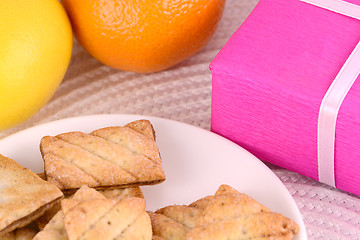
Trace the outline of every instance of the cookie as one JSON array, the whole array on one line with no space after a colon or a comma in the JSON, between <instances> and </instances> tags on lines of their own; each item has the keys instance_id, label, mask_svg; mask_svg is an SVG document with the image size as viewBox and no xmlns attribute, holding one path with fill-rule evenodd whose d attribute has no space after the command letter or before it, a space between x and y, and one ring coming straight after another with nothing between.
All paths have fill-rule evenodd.
<instances>
[{"instance_id":1,"label":"cookie","mask_svg":"<svg viewBox=\"0 0 360 240\"><path fill-rule=\"evenodd\" d=\"M64 223L66 232L69 240L88 239L97 239L100 235L103 240L112 239L146 239L150 240L152 237L151 224L150 219L145 210L145 200L140 198L127 198L119 201L114 199L97 199L82 201L74 199L64 199L61 204L64 215Z\"/></svg>"},{"instance_id":2,"label":"cookie","mask_svg":"<svg viewBox=\"0 0 360 240\"><path fill-rule=\"evenodd\" d=\"M146 120L139 120L122 127L109 127L96 130L88 134L80 132L69 132L53 136L46 136L41 139L40 148L44 161L46 177L48 181L57 185L60 189L70 191L76 189L84 185L98 189L121 188L156 184L165 180L165 175L163 171L159 150L156 144L153 128L150 122Z\"/></svg>"},{"instance_id":3,"label":"cookie","mask_svg":"<svg viewBox=\"0 0 360 240\"><path fill-rule=\"evenodd\" d=\"M37 175L28 169L24 168L12 159L0 155L0 235L4 234L13 230L24 226L28 224L38 217L44 212L60 201L63 196L63 194L55 185L43 180Z\"/></svg>"}]
</instances>

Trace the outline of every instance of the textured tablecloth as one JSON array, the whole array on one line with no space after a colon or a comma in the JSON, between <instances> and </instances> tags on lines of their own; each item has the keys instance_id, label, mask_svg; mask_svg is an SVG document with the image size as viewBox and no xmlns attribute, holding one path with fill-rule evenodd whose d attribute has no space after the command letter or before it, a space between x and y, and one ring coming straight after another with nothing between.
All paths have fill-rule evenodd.
<instances>
[{"instance_id":1,"label":"textured tablecloth","mask_svg":"<svg viewBox=\"0 0 360 240\"><path fill-rule=\"evenodd\" d=\"M74 41L73 57L66 76L55 95L45 107L28 121L14 128L0 132L0 138L4 137L26 128L43 123L64 118L93 114L115 113L148 115L166 118L184 122L206 129L210 129L211 98L211 74L208 66L219 50L250 13L259 0L227 0L223 17L216 33L212 40L202 51L178 65L166 71L146 75L119 71L105 66L90 56ZM306 226L309 239L360 239L360 197L349 194L327 186L293 172L269 165L269 166L285 185L295 200L302 214Z\"/></svg>"}]
</instances>

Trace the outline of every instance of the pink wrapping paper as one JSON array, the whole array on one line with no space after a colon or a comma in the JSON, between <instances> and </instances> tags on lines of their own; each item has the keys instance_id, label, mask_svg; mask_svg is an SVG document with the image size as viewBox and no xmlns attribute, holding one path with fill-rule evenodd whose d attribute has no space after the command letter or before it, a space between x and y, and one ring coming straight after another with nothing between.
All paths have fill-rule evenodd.
<instances>
[{"instance_id":1,"label":"pink wrapping paper","mask_svg":"<svg viewBox=\"0 0 360 240\"><path fill-rule=\"evenodd\" d=\"M210 65L213 79L211 127L213 131L237 143L261 159L318 180L317 143L317 124L320 105L327 90L360 39L360 21L296 0L261 0L254 10L219 53ZM360 81L358 78L345 98L338 115L335 139L335 176L336 186L340 189L360 195ZM347 1L359 5L360 0Z\"/></svg>"}]
</instances>

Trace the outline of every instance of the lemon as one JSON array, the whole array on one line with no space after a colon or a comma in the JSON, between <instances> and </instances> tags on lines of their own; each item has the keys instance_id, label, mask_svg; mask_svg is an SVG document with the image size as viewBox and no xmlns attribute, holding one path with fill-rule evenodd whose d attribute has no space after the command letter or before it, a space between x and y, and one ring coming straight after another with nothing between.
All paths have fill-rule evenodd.
<instances>
[{"instance_id":1,"label":"lemon","mask_svg":"<svg viewBox=\"0 0 360 240\"><path fill-rule=\"evenodd\" d=\"M70 61L72 48L72 31L70 23L65 11L60 3L56 0L0 0L0 93L0 131L14 126L28 119L42 108L50 99L54 94L65 74Z\"/></svg>"}]
</instances>

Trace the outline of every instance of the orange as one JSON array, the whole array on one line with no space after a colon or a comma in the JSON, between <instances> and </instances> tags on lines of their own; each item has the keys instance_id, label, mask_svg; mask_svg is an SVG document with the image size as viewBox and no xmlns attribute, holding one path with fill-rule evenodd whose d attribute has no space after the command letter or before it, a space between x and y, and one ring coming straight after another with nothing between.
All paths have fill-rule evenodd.
<instances>
[{"instance_id":1,"label":"orange","mask_svg":"<svg viewBox=\"0 0 360 240\"><path fill-rule=\"evenodd\" d=\"M48 101L56 91L64 76L69 64L72 50L73 36L70 22L62 5L56 0L0 0L0 93L0 130L6 129L14 126L26 120L39 111Z\"/></svg>"},{"instance_id":2,"label":"orange","mask_svg":"<svg viewBox=\"0 0 360 240\"><path fill-rule=\"evenodd\" d=\"M106 65L122 70L146 73L160 71L175 65L200 50L210 39L215 31L223 11L225 0L99 0L61 0L71 21L74 33L79 43L94 57Z\"/></svg>"}]
</instances>

